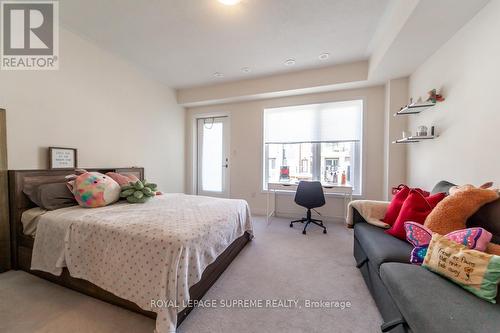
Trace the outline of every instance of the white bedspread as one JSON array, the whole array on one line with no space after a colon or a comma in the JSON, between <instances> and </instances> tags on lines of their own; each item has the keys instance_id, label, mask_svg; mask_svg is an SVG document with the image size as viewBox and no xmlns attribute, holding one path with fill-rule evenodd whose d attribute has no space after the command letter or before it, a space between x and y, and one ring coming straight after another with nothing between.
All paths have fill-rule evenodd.
<instances>
[{"instance_id":1,"label":"white bedspread","mask_svg":"<svg viewBox=\"0 0 500 333\"><path fill-rule=\"evenodd\" d=\"M32 268L60 275L65 265L73 277L84 279L122 298L132 301L143 309L157 312L156 332L175 332L177 315L185 306L189 298L189 288L199 281L205 268L211 263L237 238L243 235L245 231L252 233L252 224L248 204L242 200L220 199L180 194L166 194L154 198L144 204L119 203L106 207L91 209L72 207L52 211L40 216L33 249ZM176 306L154 307L151 300L160 300Z\"/></svg>"}]
</instances>

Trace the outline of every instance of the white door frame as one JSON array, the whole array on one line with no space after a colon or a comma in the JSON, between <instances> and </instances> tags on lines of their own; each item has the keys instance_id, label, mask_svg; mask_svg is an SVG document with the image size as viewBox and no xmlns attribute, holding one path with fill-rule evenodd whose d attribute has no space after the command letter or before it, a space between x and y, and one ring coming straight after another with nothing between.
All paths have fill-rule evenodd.
<instances>
[{"instance_id":1,"label":"white door frame","mask_svg":"<svg viewBox=\"0 0 500 333\"><path fill-rule=\"evenodd\" d=\"M200 179L198 167L199 163L198 139L199 135L198 122L199 119L214 118L226 118L226 125L224 129L224 138L226 145L226 149L228 161L228 165L224 181L225 190L222 195L213 194L213 196L230 198L230 179L231 159L230 140L231 118L229 113L204 113L193 115L192 120L192 173L191 177L192 179L191 194L198 195L198 183Z\"/></svg>"}]
</instances>

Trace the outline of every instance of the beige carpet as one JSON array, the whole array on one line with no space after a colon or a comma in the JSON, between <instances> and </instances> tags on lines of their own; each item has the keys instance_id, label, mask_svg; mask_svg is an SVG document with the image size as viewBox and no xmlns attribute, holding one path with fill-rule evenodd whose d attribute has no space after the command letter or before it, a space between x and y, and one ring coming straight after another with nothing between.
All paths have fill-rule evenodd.
<instances>
[{"instance_id":1,"label":"beige carpet","mask_svg":"<svg viewBox=\"0 0 500 333\"><path fill-rule=\"evenodd\" d=\"M179 328L178 332L260 332L380 332L381 318L359 272L355 267L352 251L352 232L340 224L328 223L328 234L322 234L320 227L311 226L307 235L302 235L299 225L290 230L287 219L274 218L270 226L266 226L265 219L256 217L254 221L256 237L245 248L205 296L206 300L259 299L267 300L278 299L298 300L300 305L304 305L305 300L343 300L352 302L350 309L308 308L249 308L196 308ZM10 271L0 275L0 332L26 333L31 332L71 333L88 332L152 332L154 328L153 320L56 285L20 271Z\"/></svg>"}]
</instances>

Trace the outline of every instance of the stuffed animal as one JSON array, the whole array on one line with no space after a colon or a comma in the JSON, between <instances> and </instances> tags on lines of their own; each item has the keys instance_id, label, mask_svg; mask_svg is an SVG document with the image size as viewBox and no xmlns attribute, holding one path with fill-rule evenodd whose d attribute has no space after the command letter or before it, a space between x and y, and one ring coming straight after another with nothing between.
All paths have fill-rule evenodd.
<instances>
[{"instance_id":1,"label":"stuffed animal","mask_svg":"<svg viewBox=\"0 0 500 333\"><path fill-rule=\"evenodd\" d=\"M81 207L91 208L102 207L118 201L120 193L120 185L110 177L98 172L89 172L80 169L76 170L77 174L65 177L70 180L67 184L68 187Z\"/></svg>"},{"instance_id":2,"label":"stuffed animal","mask_svg":"<svg viewBox=\"0 0 500 333\"><path fill-rule=\"evenodd\" d=\"M493 183L487 183L477 188L469 184L461 186L455 186L450 189L450 194L437 205L427 217L423 225L432 231L442 235L445 235L457 230L465 229L467 220L484 205L494 201L499 198L498 190L490 189ZM489 253L496 254L500 254L500 245L489 243L486 250Z\"/></svg>"},{"instance_id":3,"label":"stuffed animal","mask_svg":"<svg viewBox=\"0 0 500 333\"><path fill-rule=\"evenodd\" d=\"M136 183L131 182L127 185L122 186L121 189L120 197L125 198L130 203L144 203L150 198L156 195L157 185L153 183L149 183L145 180L141 181L139 180L135 182Z\"/></svg>"}]
</instances>

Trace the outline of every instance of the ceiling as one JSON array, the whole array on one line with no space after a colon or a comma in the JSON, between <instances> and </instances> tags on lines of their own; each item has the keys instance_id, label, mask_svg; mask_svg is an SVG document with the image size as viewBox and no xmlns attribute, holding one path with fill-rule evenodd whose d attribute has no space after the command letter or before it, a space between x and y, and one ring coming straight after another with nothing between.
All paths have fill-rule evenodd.
<instances>
[{"instance_id":1,"label":"ceiling","mask_svg":"<svg viewBox=\"0 0 500 333\"><path fill-rule=\"evenodd\" d=\"M183 88L269 75L284 72L332 65L369 59L369 46L378 25L388 7L390 0L245 0L235 6L225 6L214 0L60 0L60 13L62 25L128 60L172 88ZM296 59L296 64L288 67L283 63L290 58ZM329 59L324 61L318 60L319 54L330 53ZM223 77L214 77L215 72L224 73ZM243 67L251 68L249 74L242 71Z\"/></svg>"}]
</instances>

